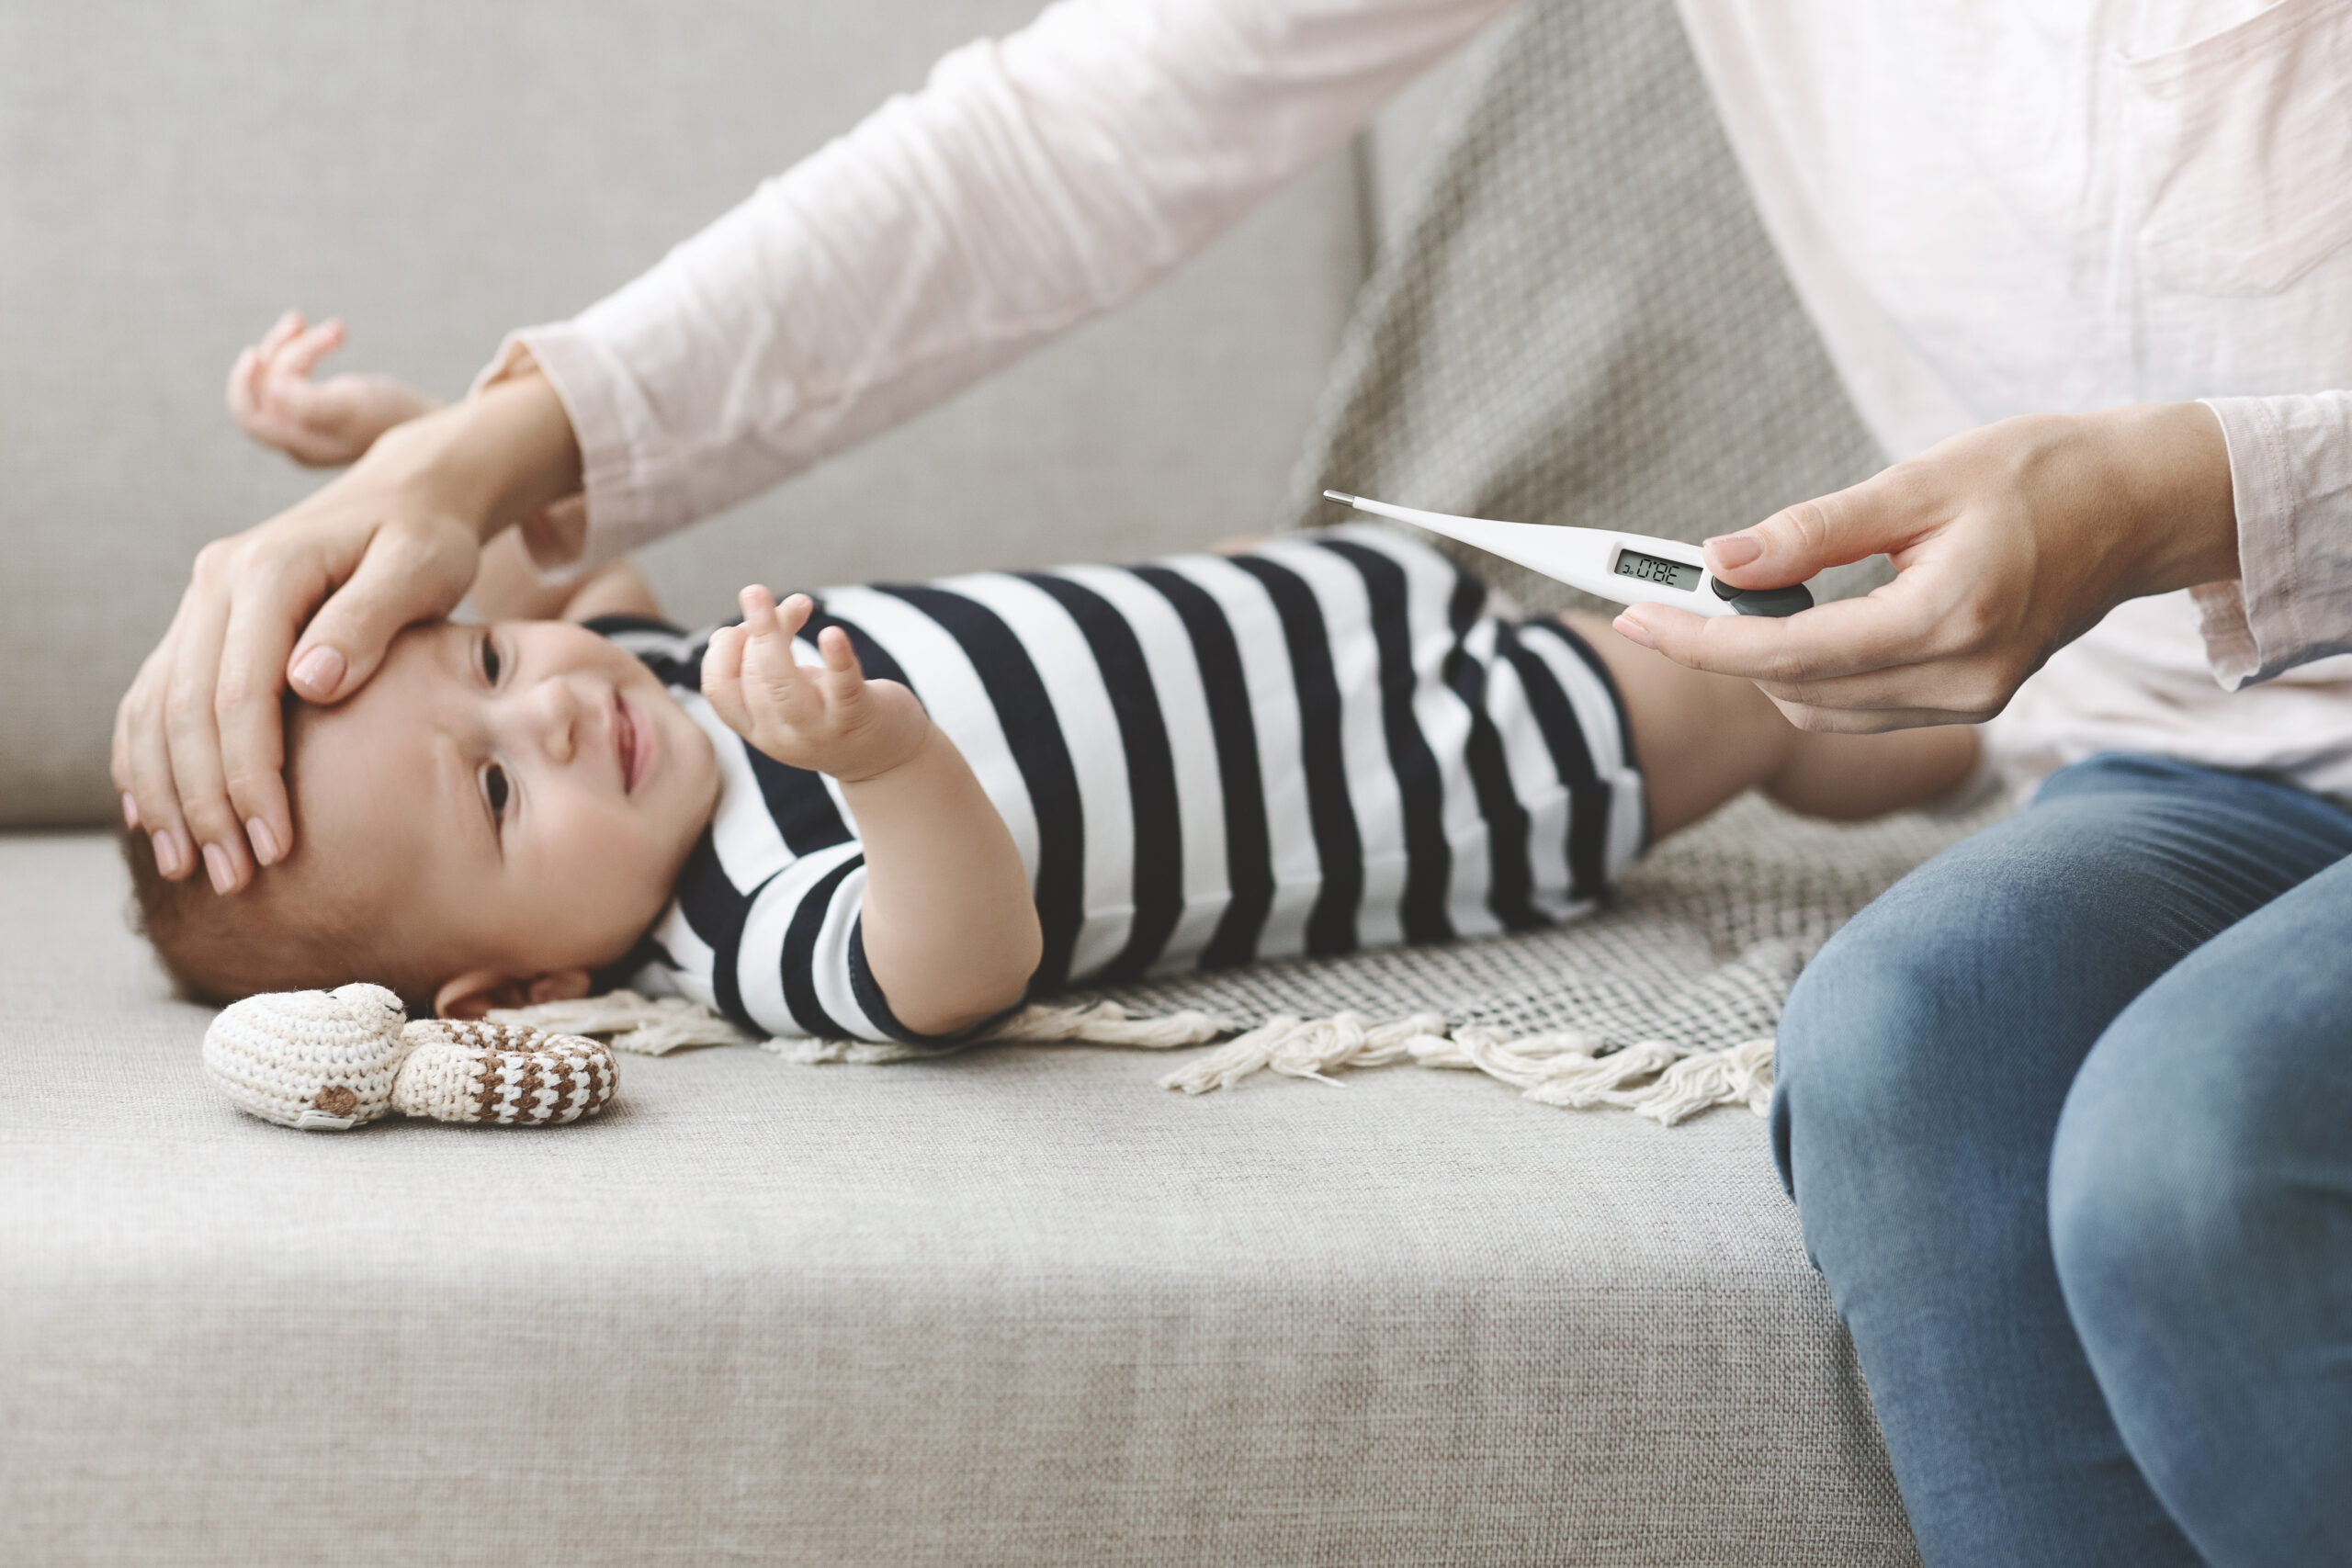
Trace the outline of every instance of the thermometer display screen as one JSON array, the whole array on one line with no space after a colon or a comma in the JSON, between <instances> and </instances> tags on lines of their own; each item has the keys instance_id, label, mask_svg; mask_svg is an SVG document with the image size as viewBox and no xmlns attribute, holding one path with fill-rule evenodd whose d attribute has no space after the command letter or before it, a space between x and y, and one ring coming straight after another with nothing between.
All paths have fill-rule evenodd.
<instances>
[{"instance_id":1,"label":"thermometer display screen","mask_svg":"<svg viewBox=\"0 0 2352 1568\"><path fill-rule=\"evenodd\" d=\"M1702 574L1702 568L1627 549L1621 549L1614 564L1614 574L1687 592L1696 591Z\"/></svg>"}]
</instances>

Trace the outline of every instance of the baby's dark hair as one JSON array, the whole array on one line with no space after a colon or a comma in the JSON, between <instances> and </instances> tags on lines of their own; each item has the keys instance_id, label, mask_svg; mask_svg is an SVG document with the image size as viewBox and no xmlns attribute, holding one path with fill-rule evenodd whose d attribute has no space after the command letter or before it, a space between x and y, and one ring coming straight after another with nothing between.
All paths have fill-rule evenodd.
<instances>
[{"instance_id":1,"label":"baby's dark hair","mask_svg":"<svg viewBox=\"0 0 2352 1568\"><path fill-rule=\"evenodd\" d=\"M368 910L309 852L296 805L295 851L283 861L260 872L243 892L219 896L201 871L178 882L163 877L146 833L119 829L119 842L133 887L132 924L150 944L184 998L220 1007L263 992L332 988L364 979L399 992L413 1014L429 1010L440 979L390 950L379 910ZM288 713L286 752L289 805L295 800L294 773L303 720L299 710Z\"/></svg>"}]
</instances>

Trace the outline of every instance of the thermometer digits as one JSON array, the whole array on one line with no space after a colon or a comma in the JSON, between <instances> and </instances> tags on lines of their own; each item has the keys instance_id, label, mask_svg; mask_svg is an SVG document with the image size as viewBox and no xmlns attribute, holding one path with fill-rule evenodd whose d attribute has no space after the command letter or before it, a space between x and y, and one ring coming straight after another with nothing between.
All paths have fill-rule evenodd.
<instances>
[{"instance_id":1,"label":"thermometer digits","mask_svg":"<svg viewBox=\"0 0 2352 1568\"><path fill-rule=\"evenodd\" d=\"M1788 616L1813 606L1813 595L1804 584L1767 590L1743 590L1712 578L1697 547L1684 543L1600 529L1523 524L1462 517L1396 505L1328 490L1326 498L1355 509L1404 522L1492 553L1595 595L1623 604L1662 603L1704 616L1735 615Z\"/></svg>"}]
</instances>

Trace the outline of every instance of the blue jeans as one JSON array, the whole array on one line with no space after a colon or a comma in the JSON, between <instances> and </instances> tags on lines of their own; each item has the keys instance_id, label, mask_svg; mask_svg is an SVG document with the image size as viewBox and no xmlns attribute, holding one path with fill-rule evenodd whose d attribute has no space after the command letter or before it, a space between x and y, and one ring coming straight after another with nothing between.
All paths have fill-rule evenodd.
<instances>
[{"instance_id":1,"label":"blue jeans","mask_svg":"<svg viewBox=\"0 0 2352 1568\"><path fill-rule=\"evenodd\" d=\"M2025 811L1951 848L1898 883L1828 942L1792 992L1779 1034L1773 1146L1812 1253L1854 1338L1921 1552L1934 1568L2352 1565L2352 814L2289 785L2153 759L2110 754L2055 773Z\"/></svg>"}]
</instances>

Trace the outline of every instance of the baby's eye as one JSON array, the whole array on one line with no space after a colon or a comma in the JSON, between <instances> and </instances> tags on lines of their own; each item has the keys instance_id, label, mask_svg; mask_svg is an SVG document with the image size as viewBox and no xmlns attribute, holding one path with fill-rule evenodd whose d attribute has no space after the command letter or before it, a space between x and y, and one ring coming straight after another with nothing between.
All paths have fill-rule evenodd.
<instances>
[{"instance_id":1,"label":"baby's eye","mask_svg":"<svg viewBox=\"0 0 2352 1568\"><path fill-rule=\"evenodd\" d=\"M509 783L502 766L492 763L484 771L484 785L494 819L502 818L509 795Z\"/></svg>"},{"instance_id":2,"label":"baby's eye","mask_svg":"<svg viewBox=\"0 0 2352 1568\"><path fill-rule=\"evenodd\" d=\"M488 684L495 686L498 682L503 666L501 657L492 637L486 633L481 641L481 661Z\"/></svg>"}]
</instances>

